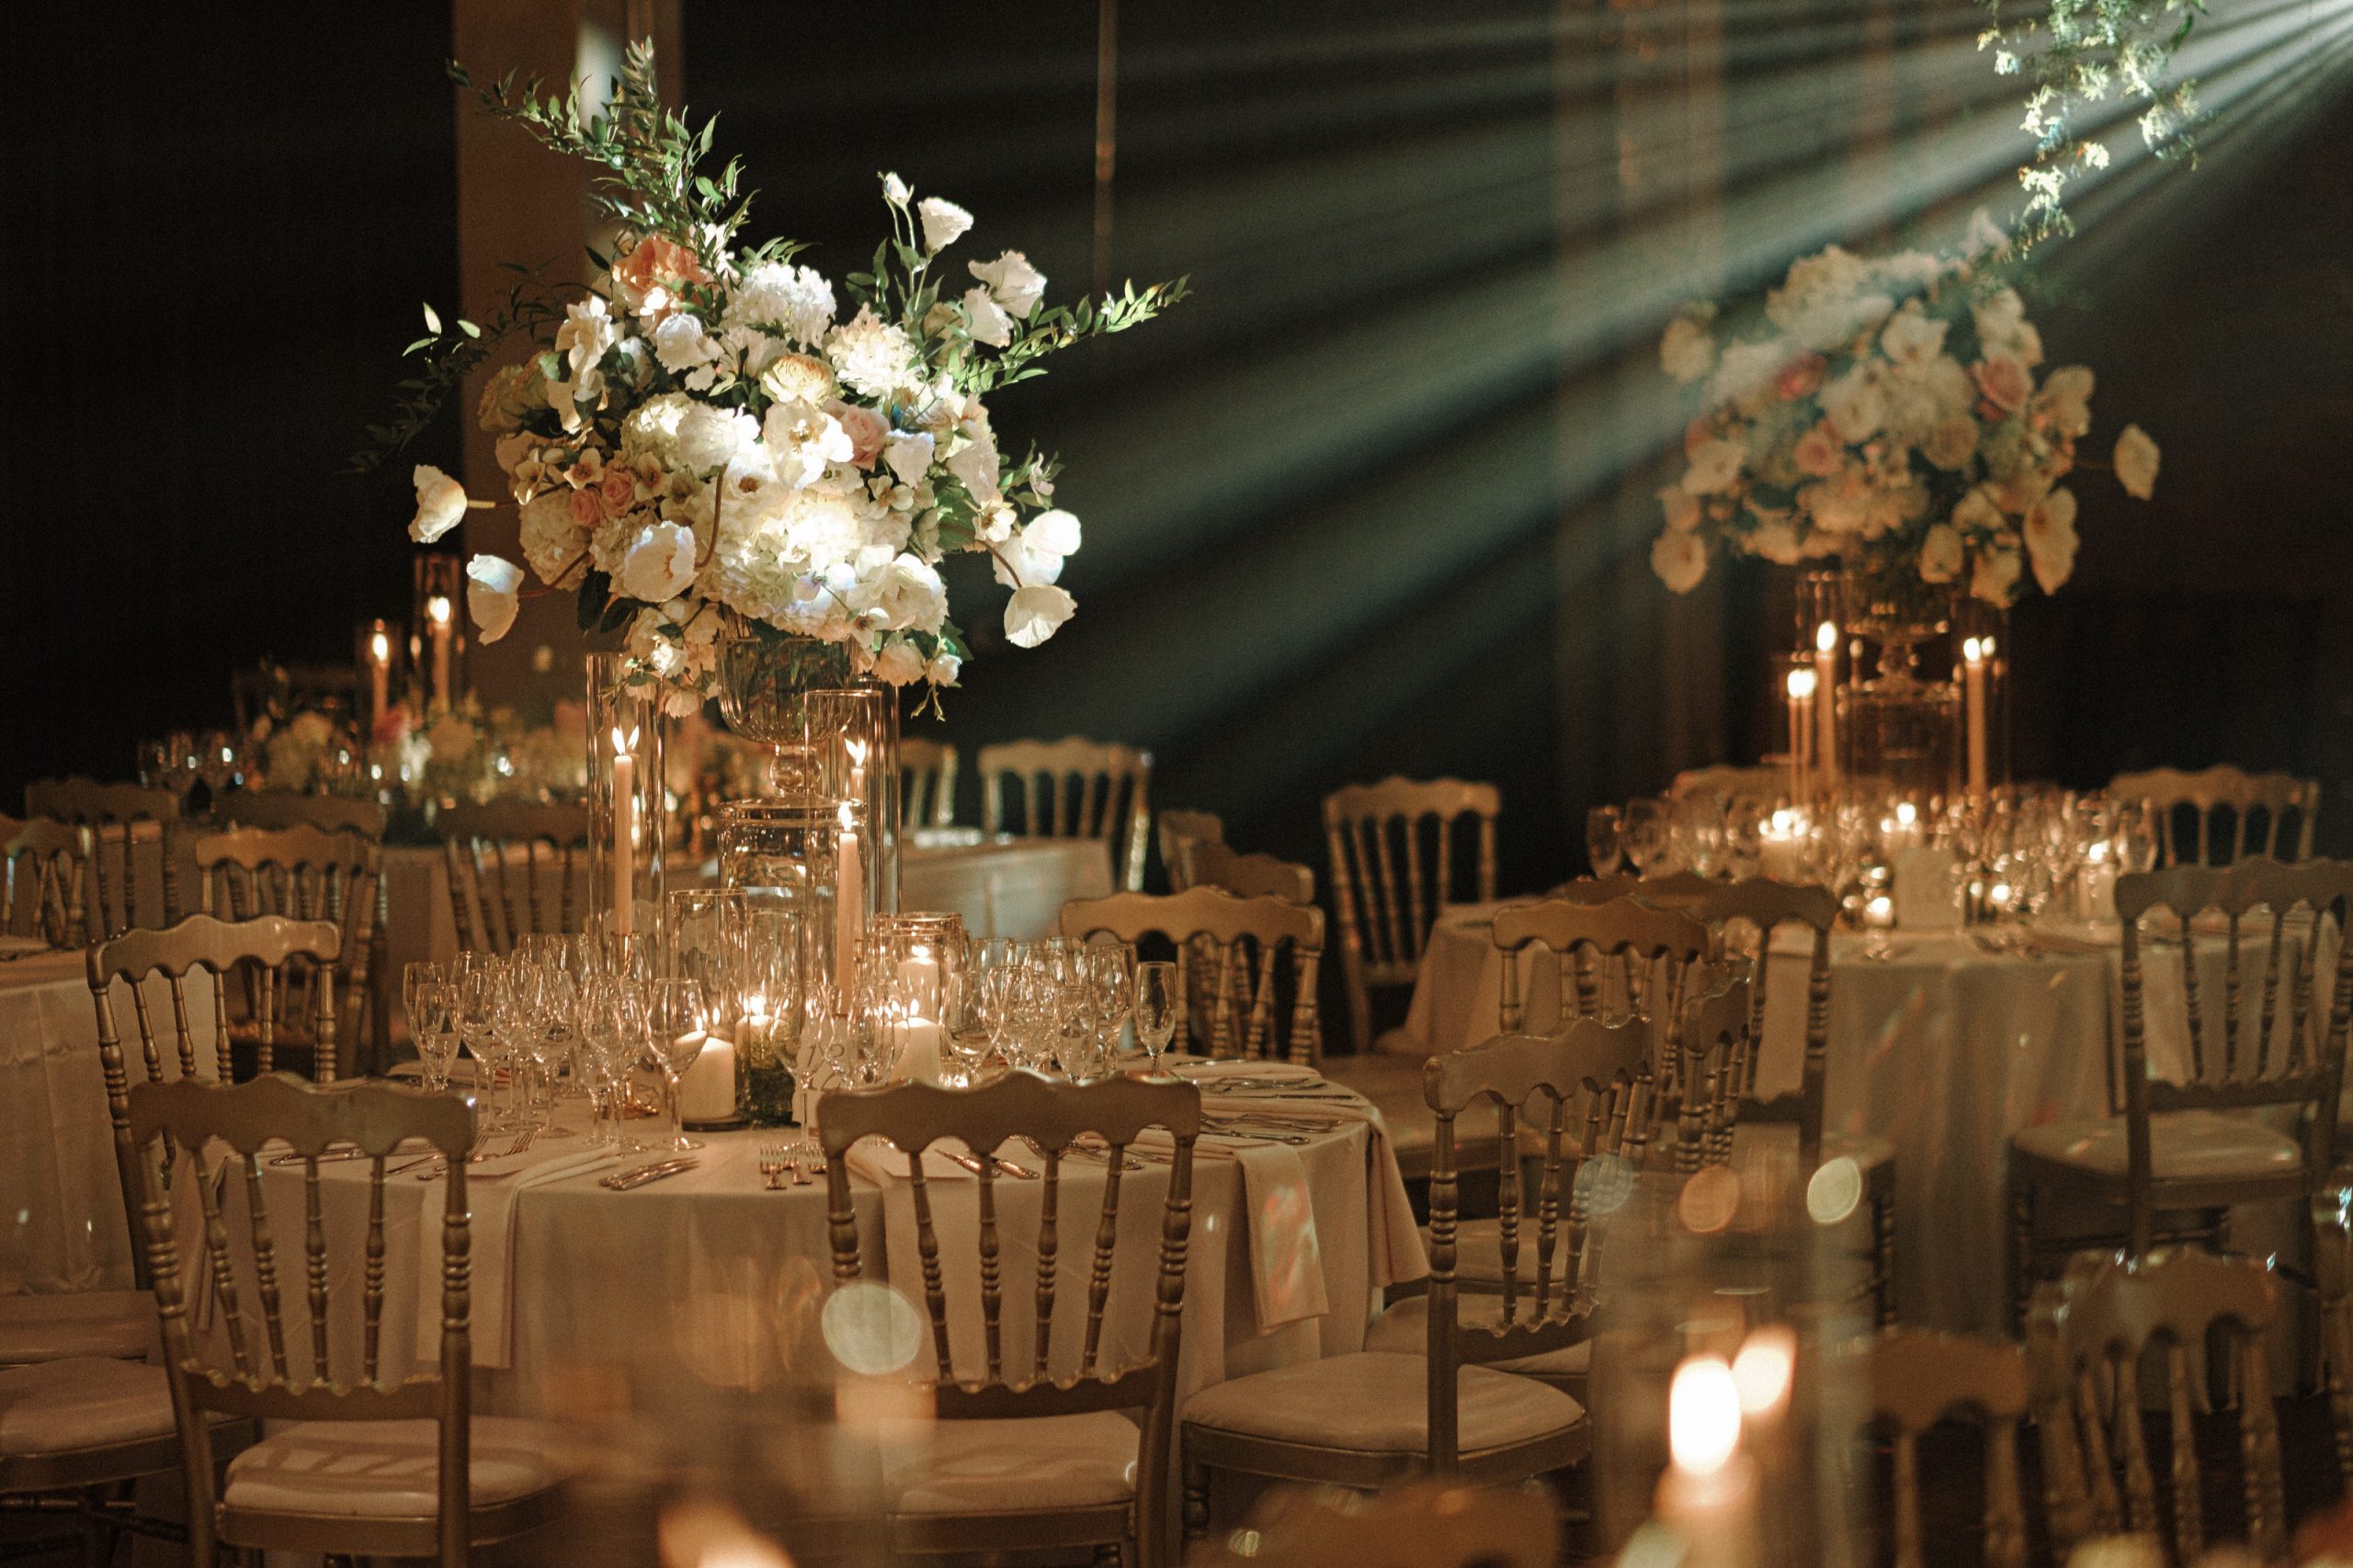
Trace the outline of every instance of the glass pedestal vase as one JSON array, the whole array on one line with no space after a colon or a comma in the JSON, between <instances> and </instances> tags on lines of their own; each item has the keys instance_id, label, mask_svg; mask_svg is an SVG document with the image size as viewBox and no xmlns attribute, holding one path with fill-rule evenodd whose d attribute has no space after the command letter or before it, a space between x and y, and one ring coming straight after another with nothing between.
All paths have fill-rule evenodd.
<instances>
[{"instance_id":1,"label":"glass pedestal vase","mask_svg":"<svg viewBox=\"0 0 2353 1568\"><path fill-rule=\"evenodd\" d=\"M646 937L655 934L663 908L665 861L669 841L665 777L667 724L657 686L649 678L631 685L626 654L600 653L585 654L588 833L588 880L585 929L601 937Z\"/></svg>"},{"instance_id":2,"label":"glass pedestal vase","mask_svg":"<svg viewBox=\"0 0 2353 1568\"><path fill-rule=\"evenodd\" d=\"M1844 585L1847 632L1876 646L1876 668L1870 679L1850 682L1840 694L1847 783L1867 795L1915 801L1922 806L1949 797L1955 785L1955 733L1961 707L1959 694L1951 682L1922 679L1919 669L1922 645L1943 637L1949 628L1949 590L1920 581L1915 567L1904 562L1884 571L1848 568Z\"/></svg>"},{"instance_id":3,"label":"glass pedestal vase","mask_svg":"<svg viewBox=\"0 0 2353 1568\"><path fill-rule=\"evenodd\" d=\"M733 616L718 653L719 697L722 716L736 734L771 749L771 794L788 798L817 793L820 778L810 730L807 699L812 691L845 686L852 679L847 649L842 644L787 634Z\"/></svg>"}]
</instances>

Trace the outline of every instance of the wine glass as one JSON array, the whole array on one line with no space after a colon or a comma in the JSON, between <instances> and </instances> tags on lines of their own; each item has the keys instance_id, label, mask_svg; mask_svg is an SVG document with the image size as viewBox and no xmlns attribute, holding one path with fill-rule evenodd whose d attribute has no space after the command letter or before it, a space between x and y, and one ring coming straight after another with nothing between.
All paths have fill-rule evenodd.
<instances>
[{"instance_id":1,"label":"wine glass","mask_svg":"<svg viewBox=\"0 0 2353 1568\"><path fill-rule=\"evenodd\" d=\"M421 987L443 985L449 982L449 976L438 961L426 960L409 961L404 966L402 980L404 1015L412 1040L420 1033L418 995Z\"/></svg>"},{"instance_id":2,"label":"wine glass","mask_svg":"<svg viewBox=\"0 0 2353 1568\"><path fill-rule=\"evenodd\" d=\"M1107 1066L1116 1059L1120 1037L1133 1009L1135 955L1133 948L1124 942L1090 943L1079 955L1082 978L1090 990L1090 1011L1095 1030L1097 1061Z\"/></svg>"},{"instance_id":3,"label":"wine glass","mask_svg":"<svg viewBox=\"0 0 2353 1568\"><path fill-rule=\"evenodd\" d=\"M420 982L405 995L405 1017L422 1071L422 1086L428 1092L444 1092L449 1087L449 1076L459 1041L453 1020L453 988L447 981Z\"/></svg>"},{"instance_id":4,"label":"wine glass","mask_svg":"<svg viewBox=\"0 0 2353 1568\"><path fill-rule=\"evenodd\" d=\"M1602 805L1589 809L1586 816L1586 841L1593 875L1597 878L1606 877L1614 872L1624 853L1624 814L1617 806Z\"/></svg>"},{"instance_id":5,"label":"wine glass","mask_svg":"<svg viewBox=\"0 0 2353 1568\"><path fill-rule=\"evenodd\" d=\"M532 1066L536 1085L532 1122L539 1136L567 1138L574 1131L553 1122L556 1069L567 1059L577 1038L579 994L575 978L563 968L538 968L533 1026L525 1038L525 1053Z\"/></svg>"},{"instance_id":6,"label":"wine glass","mask_svg":"<svg viewBox=\"0 0 2353 1568\"><path fill-rule=\"evenodd\" d=\"M682 1152L702 1147L700 1141L688 1137L683 1127L679 1092L681 1076L699 1059L706 1043L709 1015L702 984L692 979L671 977L646 982L643 1040L647 1063L657 1068L663 1075L673 1136L662 1148Z\"/></svg>"},{"instance_id":7,"label":"wine glass","mask_svg":"<svg viewBox=\"0 0 2353 1568\"><path fill-rule=\"evenodd\" d=\"M1171 1041L1176 1028L1178 979L1175 963L1167 960L1147 960L1135 966L1132 1012L1136 1036L1156 1074L1161 1057Z\"/></svg>"},{"instance_id":8,"label":"wine glass","mask_svg":"<svg viewBox=\"0 0 2353 1568\"><path fill-rule=\"evenodd\" d=\"M493 1132L510 1130L497 1105L499 1051L495 1019L499 987L494 960L487 953L462 952L453 965L451 1019L465 1046L477 1063L476 1088L484 1102L481 1131Z\"/></svg>"},{"instance_id":9,"label":"wine glass","mask_svg":"<svg viewBox=\"0 0 2353 1568\"><path fill-rule=\"evenodd\" d=\"M602 1085L605 1096L602 1108L608 1115L612 1141L616 1147L639 1147L621 1136L620 1127L628 1097L629 1073L637 1060L644 1035L643 993L634 983L617 976L600 976L591 981L582 1001L581 1025L596 1082Z\"/></svg>"},{"instance_id":10,"label":"wine glass","mask_svg":"<svg viewBox=\"0 0 2353 1568\"><path fill-rule=\"evenodd\" d=\"M2114 838L2120 869L2126 873L2144 873L2154 869L2159 852L2157 823L2145 803L2141 801L2124 801L2117 804Z\"/></svg>"},{"instance_id":11,"label":"wine glass","mask_svg":"<svg viewBox=\"0 0 2353 1568\"><path fill-rule=\"evenodd\" d=\"M1626 809L1623 821L1623 849L1638 876L1647 876L1652 866L1657 863L1668 846L1670 819L1665 802L1654 797L1631 801Z\"/></svg>"}]
</instances>

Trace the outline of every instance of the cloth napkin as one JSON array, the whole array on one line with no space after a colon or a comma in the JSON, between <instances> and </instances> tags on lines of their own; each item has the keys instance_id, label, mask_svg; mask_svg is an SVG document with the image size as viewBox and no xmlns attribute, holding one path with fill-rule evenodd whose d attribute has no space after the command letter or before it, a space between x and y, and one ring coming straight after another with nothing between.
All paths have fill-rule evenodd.
<instances>
[{"instance_id":1,"label":"cloth napkin","mask_svg":"<svg viewBox=\"0 0 2353 1568\"><path fill-rule=\"evenodd\" d=\"M512 1360L514 1247L517 1200L521 1191L573 1177L617 1162L620 1154L608 1149L530 1151L478 1162L467 1168L467 1194L471 1210L471 1316L472 1362L476 1367L506 1368ZM416 1310L417 1356L428 1365L440 1354L441 1271L438 1266L419 1268ZM428 1184L418 1220L418 1246L424 1257L438 1260L449 1183L444 1178Z\"/></svg>"},{"instance_id":2,"label":"cloth napkin","mask_svg":"<svg viewBox=\"0 0 2353 1568\"><path fill-rule=\"evenodd\" d=\"M880 1136L861 1139L848 1150L845 1160L852 1173L887 1191L895 1184L906 1184L910 1178L907 1153ZM926 1180L977 1180L976 1173L954 1161L948 1150L961 1150L961 1144L949 1141L925 1150L923 1170ZM1034 1169L1036 1161L1021 1162Z\"/></svg>"},{"instance_id":3,"label":"cloth napkin","mask_svg":"<svg viewBox=\"0 0 2353 1568\"><path fill-rule=\"evenodd\" d=\"M1329 1309L1319 1238L1303 1163L1294 1145L1245 1142L1246 1134L1225 1136L1204 1131L1195 1147L1196 1172L1208 1161L1230 1156L1242 1174L1255 1311L1262 1335L1292 1322L1324 1315ZM1164 1129L1143 1131L1131 1146L1140 1151L1168 1152L1175 1141Z\"/></svg>"}]
</instances>

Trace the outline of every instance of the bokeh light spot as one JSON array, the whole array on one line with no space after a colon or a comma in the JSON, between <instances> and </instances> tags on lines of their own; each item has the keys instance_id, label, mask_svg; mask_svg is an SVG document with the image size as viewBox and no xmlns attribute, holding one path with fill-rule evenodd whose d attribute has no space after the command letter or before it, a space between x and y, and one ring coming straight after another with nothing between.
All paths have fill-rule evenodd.
<instances>
[{"instance_id":1,"label":"bokeh light spot","mask_svg":"<svg viewBox=\"0 0 2353 1568\"><path fill-rule=\"evenodd\" d=\"M878 1376L897 1371L911 1364L923 1342L924 1324L915 1308L893 1290L871 1281L852 1281L836 1290L822 1311L822 1330L828 1347L845 1369L863 1375Z\"/></svg>"}]
</instances>

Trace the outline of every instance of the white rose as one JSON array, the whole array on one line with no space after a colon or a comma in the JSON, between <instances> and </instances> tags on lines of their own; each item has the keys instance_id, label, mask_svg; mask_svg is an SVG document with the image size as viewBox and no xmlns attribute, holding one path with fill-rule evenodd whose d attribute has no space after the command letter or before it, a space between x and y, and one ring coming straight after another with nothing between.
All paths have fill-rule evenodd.
<instances>
[{"instance_id":1,"label":"white rose","mask_svg":"<svg viewBox=\"0 0 2353 1568\"><path fill-rule=\"evenodd\" d=\"M1057 586L1035 584L1017 589L1006 604L1004 619L1006 639L1017 647L1034 648L1051 637L1074 613L1075 602L1068 592Z\"/></svg>"},{"instance_id":2,"label":"white rose","mask_svg":"<svg viewBox=\"0 0 2353 1568\"><path fill-rule=\"evenodd\" d=\"M759 427L749 413L693 402L680 415L676 432L680 465L697 475L707 475L740 458L759 437Z\"/></svg>"},{"instance_id":3,"label":"white rose","mask_svg":"<svg viewBox=\"0 0 2353 1568\"><path fill-rule=\"evenodd\" d=\"M413 540L421 544L435 542L461 523L469 505L462 484L432 465L416 465L413 474L417 498L417 510L408 530Z\"/></svg>"},{"instance_id":4,"label":"white rose","mask_svg":"<svg viewBox=\"0 0 2353 1568\"><path fill-rule=\"evenodd\" d=\"M933 686L954 686L961 670L961 658L951 653L941 652L932 658L923 673L925 680Z\"/></svg>"},{"instance_id":5,"label":"white rose","mask_svg":"<svg viewBox=\"0 0 2353 1568\"><path fill-rule=\"evenodd\" d=\"M659 522L644 527L629 545L617 578L618 588L629 597L650 603L661 603L682 592L692 581L695 573L697 548L693 531L680 523Z\"/></svg>"},{"instance_id":6,"label":"white rose","mask_svg":"<svg viewBox=\"0 0 2353 1568\"><path fill-rule=\"evenodd\" d=\"M2120 482L2130 494L2143 501L2151 498L2159 469L2160 452L2156 443L2135 425L2128 425L2119 437L2113 453L2115 472Z\"/></svg>"},{"instance_id":7,"label":"white rose","mask_svg":"<svg viewBox=\"0 0 2353 1568\"><path fill-rule=\"evenodd\" d=\"M1029 264L1023 252L1007 250L993 262L967 264L970 274L986 285L996 301L1016 320L1026 319L1041 298L1047 279Z\"/></svg>"},{"instance_id":8,"label":"white rose","mask_svg":"<svg viewBox=\"0 0 2353 1568\"><path fill-rule=\"evenodd\" d=\"M467 597L469 614L479 632L479 642L486 645L496 642L510 629L519 610L518 590L524 577L521 568L495 555L475 554L469 562Z\"/></svg>"},{"instance_id":9,"label":"white rose","mask_svg":"<svg viewBox=\"0 0 2353 1568\"><path fill-rule=\"evenodd\" d=\"M933 253L940 251L971 230L974 221L972 213L955 204L939 198L926 198L917 203L916 211L922 222L926 251Z\"/></svg>"},{"instance_id":10,"label":"white rose","mask_svg":"<svg viewBox=\"0 0 2353 1568\"><path fill-rule=\"evenodd\" d=\"M1669 323L1661 341L1660 357L1664 371L1678 383L1688 384L1706 377L1715 363L1716 345L1703 322L1687 313Z\"/></svg>"},{"instance_id":11,"label":"white rose","mask_svg":"<svg viewBox=\"0 0 2353 1568\"><path fill-rule=\"evenodd\" d=\"M1000 347L1006 347L1010 341L1012 319L984 287L975 287L966 291L963 298L964 308L970 323L970 335L974 342Z\"/></svg>"},{"instance_id":12,"label":"white rose","mask_svg":"<svg viewBox=\"0 0 2353 1568\"><path fill-rule=\"evenodd\" d=\"M718 358L719 347L695 316L680 312L662 319L652 332L652 342L655 358L662 366L675 375L684 375L710 365ZM701 383L707 385L711 378L706 373Z\"/></svg>"},{"instance_id":13,"label":"white rose","mask_svg":"<svg viewBox=\"0 0 2353 1568\"><path fill-rule=\"evenodd\" d=\"M904 206L911 197L911 189L902 177L893 172L881 176L883 194L886 202L893 206Z\"/></svg>"},{"instance_id":14,"label":"white rose","mask_svg":"<svg viewBox=\"0 0 2353 1568\"><path fill-rule=\"evenodd\" d=\"M886 442L883 454L885 462L892 473L902 483L912 485L919 482L929 470L936 447L935 437L927 433L893 433Z\"/></svg>"},{"instance_id":15,"label":"white rose","mask_svg":"<svg viewBox=\"0 0 2353 1568\"><path fill-rule=\"evenodd\" d=\"M1689 454L1689 466L1681 482L1681 487L1687 494L1694 496L1718 493L1731 488L1738 479L1745 450L1741 442L1716 437L1701 443Z\"/></svg>"},{"instance_id":16,"label":"white rose","mask_svg":"<svg viewBox=\"0 0 2353 1568\"><path fill-rule=\"evenodd\" d=\"M1922 543L1919 569L1923 582L1939 585L1953 582L1958 578L1963 564L1964 553L1961 533L1950 525L1939 523L1930 527Z\"/></svg>"},{"instance_id":17,"label":"white rose","mask_svg":"<svg viewBox=\"0 0 2353 1568\"><path fill-rule=\"evenodd\" d=\"M1660 535L1652 547L1651 562L1654 571L1670 591L1679 594L1688 593L1704 578L1707 568L1706 549L1696 533L1670 528Z\"/></svg>"},{"instance_id":18,"label":"white rose","mask_svg":"<svg viewBox=\"0 0 2353 1568\"><path fill-rule=\"evenodd\" d=\"M926 662L913 644L902 640L889 642L876 655L872 672L875 677L891 686L903 687L923 678Z\"/></svg>"},{"instance_id":19,"label":"white rose","mask_svg":"<svg viewBox=\"0 0 2353 1568\"><path fill-rule=\"evenodd\" d=\"M2026 515L2021 530L2038 583L2046 594L2054 594L2070 577L2079 546L2079 537L2075 524L2078 504L2071 492L2061 487L2041 497Z\"/></svg>"}]
</instances>

